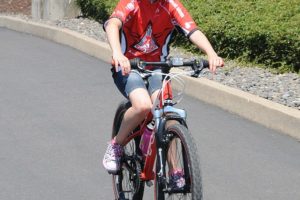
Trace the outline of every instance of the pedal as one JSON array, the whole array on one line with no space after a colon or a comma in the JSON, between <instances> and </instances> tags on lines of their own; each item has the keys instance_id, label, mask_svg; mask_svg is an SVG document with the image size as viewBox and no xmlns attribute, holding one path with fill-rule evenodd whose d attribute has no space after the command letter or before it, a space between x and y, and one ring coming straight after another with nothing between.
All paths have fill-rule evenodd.
<instances>
[{"instance_id":1,"label":"pedal","mask_svg":"<svg viewBox=\"0 0 300 200\"><path fill-rule=\"evenodd\" d=\"M108 171L107 170L108 174L113 175L120 175L121 174L121 170L117 170L119 171Z\"/></svg>"}]
</instances>

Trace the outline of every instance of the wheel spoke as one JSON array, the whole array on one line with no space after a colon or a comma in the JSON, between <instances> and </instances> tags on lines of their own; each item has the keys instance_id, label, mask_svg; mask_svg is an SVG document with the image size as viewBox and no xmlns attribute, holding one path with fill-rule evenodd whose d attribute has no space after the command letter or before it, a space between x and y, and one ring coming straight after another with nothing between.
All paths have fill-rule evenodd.
<instances>
[{"instance_id":1,"label":"wheel spoke","mask_svg":"<svg viewBox=\"0 0 300 200\"><path fill-rule=\"evenodd\" d=\"M186 128L179 124L169 126L166 133L167 137L168 144L164 150L163 156L164 155L166 156L165 171L167 185L168 189L165 190L163 185L158 184L158 181L156 181L156 193L157 199L162 200L182 200L201 200L202 198L201 176L199 166L197 152L196 147L190 134ZM178 172L180 175L179 177ZM179 185L184 184L181 186Z\"/></svg>"}]
</instances>

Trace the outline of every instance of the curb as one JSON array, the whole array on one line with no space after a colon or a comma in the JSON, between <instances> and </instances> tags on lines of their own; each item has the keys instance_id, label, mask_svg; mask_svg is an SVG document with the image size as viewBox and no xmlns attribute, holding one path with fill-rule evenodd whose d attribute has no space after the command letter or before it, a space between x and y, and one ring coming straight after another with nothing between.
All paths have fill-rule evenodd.
<instances>
[{"instance_id":1,"label":"curb","mask_svg":"<svg viewBox=\"0 0 300 200\"><path fill-rule=\"evenodd\" d=\"M95 57L105 61L106 62L110 62L111 54L110 46L106 43L102 42L70 30L63 28L59 28L52 26L20 19L15 17L5 16L0 16L0 27L4 27L13 30L30 34L46 39L62 44L69 46L86 53L87 54Z\"/></svg>"},{"instance_id":2,"label":"curb","mask_svg":"<svg viewBox=\"0 0 300 200\"><path fill-rule=\"evenodd\" d=\"M300 111L282 105L262 98L221 84L207 79L205 78L197 79L189 77L182 77L186 82L186 86L185 93L188 95L210 104L214 105L232 113L239 115L245 118L290 136L300 141ZM13 17L7 16L0 16L0 27L4 27L13 30L27 33L59 43L69 46L109 63L111 58L111 51L108 44L88 37L73 31L67 29L59 28L39 23L31 22Z\"/></svg>"}]
</instances>

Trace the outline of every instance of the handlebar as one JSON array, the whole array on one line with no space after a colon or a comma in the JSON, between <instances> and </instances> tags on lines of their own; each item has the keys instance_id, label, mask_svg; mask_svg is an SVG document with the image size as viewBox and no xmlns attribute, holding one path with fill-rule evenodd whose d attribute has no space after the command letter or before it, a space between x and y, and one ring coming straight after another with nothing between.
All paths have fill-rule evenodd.
<instances>
[{"instance_id":1,"label":"handlebar","mask_svg":"<svg viewBox=\"0 0 300 200\"><path fill-rule=\"evenodd\" d=\"M183 59L181 58L171 58L165 61L154 62L150 62L144 61L138 58L135 58L130 60L130 64L132 69L136 69L141 71L145 71L145 67L148 66L158 66L167 70L168 72L171 68L176 67L188 66L191 67L194 71L193 77L198 77L200 73L204 68L208 68L209 67L209 63L207 60L201 59L195 59L188 61L183 61Z\"/></svg>"}]
</instances>

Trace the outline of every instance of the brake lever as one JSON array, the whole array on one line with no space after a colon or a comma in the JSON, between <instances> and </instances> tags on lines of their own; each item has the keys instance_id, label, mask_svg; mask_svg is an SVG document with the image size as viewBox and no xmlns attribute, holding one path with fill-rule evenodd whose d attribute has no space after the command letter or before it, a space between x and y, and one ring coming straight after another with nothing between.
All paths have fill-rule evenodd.
<instances>
[{"instance_id":1,"label":"brake lever","mask_svg":"<svg viewBox=\"0 0 300 200\"><path fill-rule=\"evenodd\" d=\"M197 78L198 78L198 77L202 70L201 67L202 69L202 62L198 60L195 60L193 66L192 67L194 71L194 73L190 76Z\"/></svg>"},{"instance_id":2,"label":"brake lever","mask_svg":"<svg viewBox=\"0 0 300 200\"><path fill-rule=\"evenodd\" d=\"M209 66L209 62L207 60L201 59L199 60L195 60L193 67L192 67L194 71L194 74L192 74L192 77L194 77L198 78L200 74L204 68L208 68Z\"/></svg>"}]
</instances>

